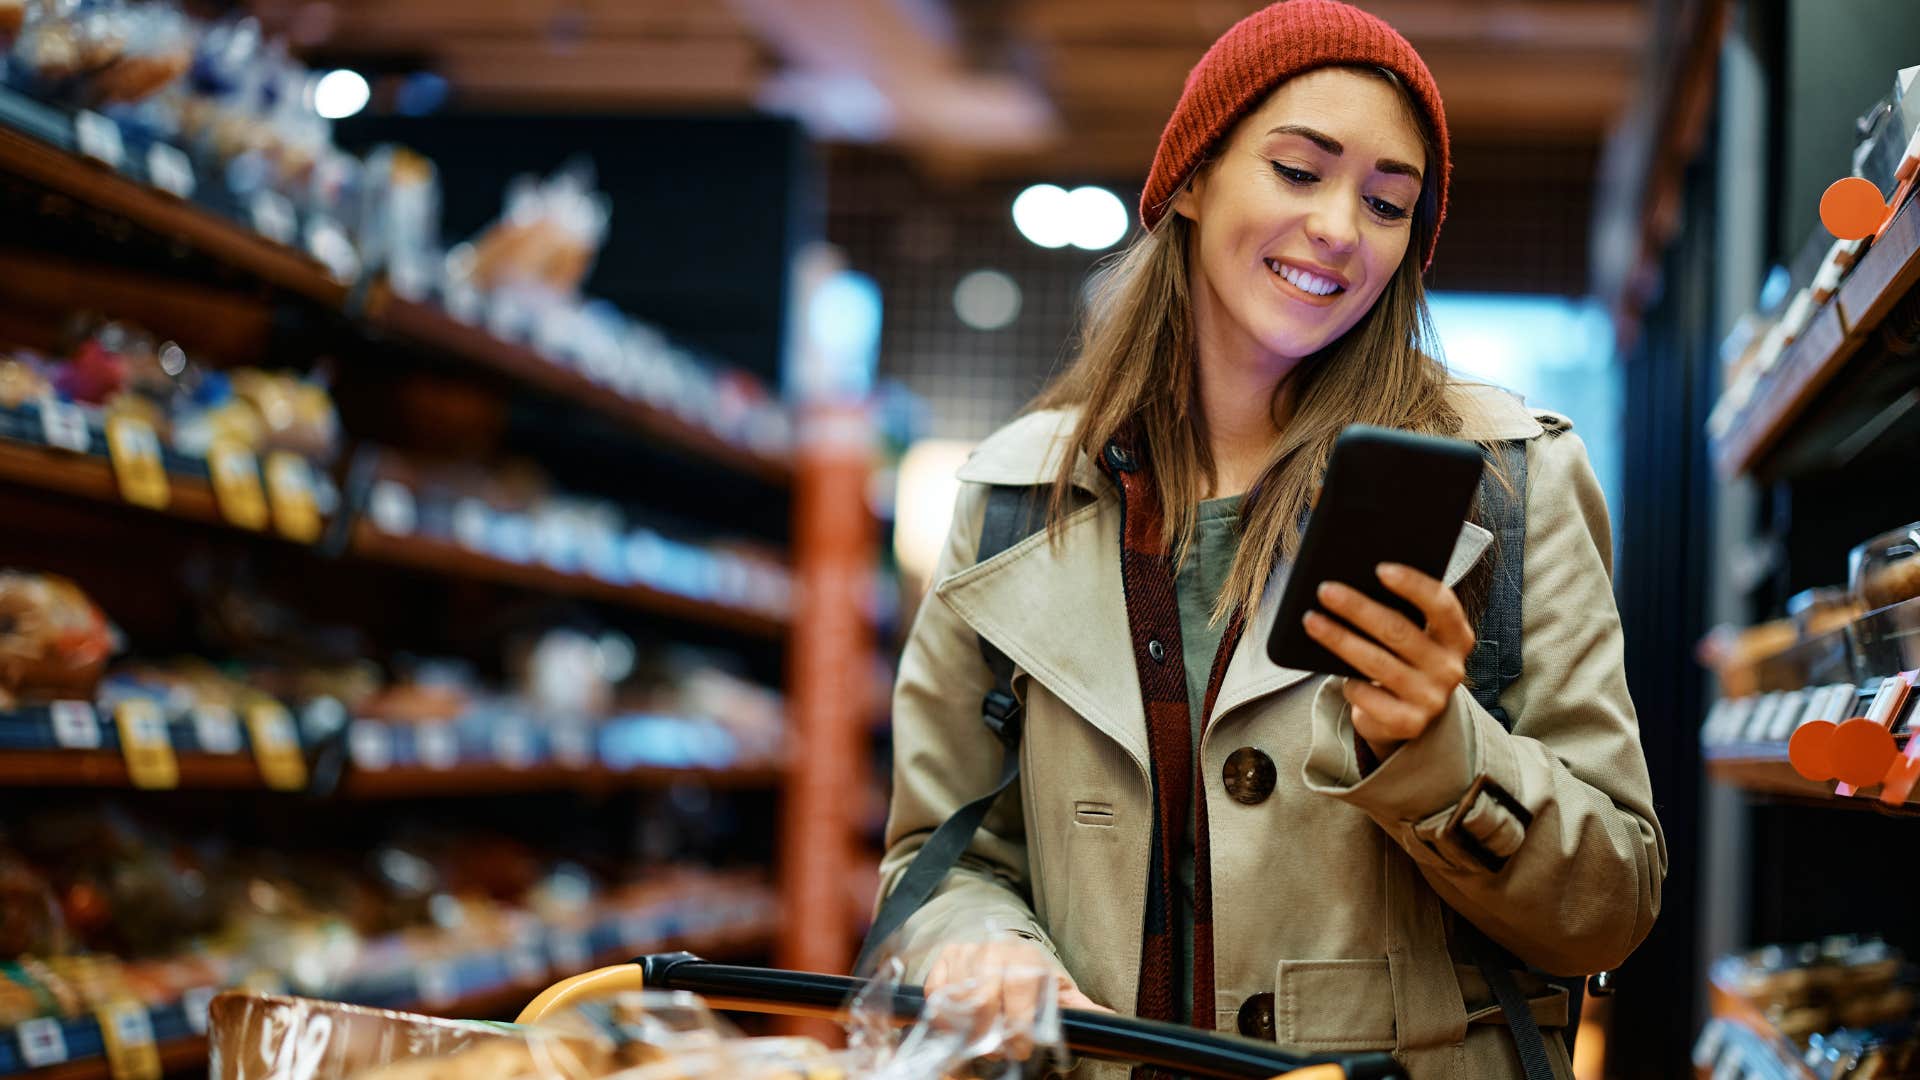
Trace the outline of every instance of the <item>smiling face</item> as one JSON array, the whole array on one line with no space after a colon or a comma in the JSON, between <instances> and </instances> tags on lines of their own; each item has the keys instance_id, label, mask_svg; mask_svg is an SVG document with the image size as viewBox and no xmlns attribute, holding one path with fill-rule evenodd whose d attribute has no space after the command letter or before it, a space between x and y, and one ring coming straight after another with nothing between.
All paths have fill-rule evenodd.
<instances>
[{"instance_id":1,"label":"smiling face","mask_svg":"<svg viewBox=\"0 0 1920 1080\"><path fill-rule=\"evenodd\" d=\"M1281 375L1349 330L1373 307L1413 245L1413 213L1421 196L1426 156L1418 122L1399 89L1381 77L1341 67L1305 72L1281 85L1235 127L1215 156L1174 203L1174 211L1195 224L1191 293L1202 350L1220 361L1255 364Z\"/></svg>"}]
</instances>

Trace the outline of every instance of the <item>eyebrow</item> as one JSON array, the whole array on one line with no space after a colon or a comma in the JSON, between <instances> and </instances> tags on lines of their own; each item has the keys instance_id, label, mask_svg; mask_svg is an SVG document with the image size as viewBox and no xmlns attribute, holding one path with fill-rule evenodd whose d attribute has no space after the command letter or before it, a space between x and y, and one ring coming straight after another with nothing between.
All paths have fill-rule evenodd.
<instances>
[{"instance_id":1,"label":"eyebrow","mask_svg":"<svg viewBox=\"0 0 1920 1080\"><path fill-rule=\"evenodd\" d=\"M1280 125L1269 130L1268 134L1294 135L1307 139L1332 156L1343 156L1344 148L1340 142L1327 134L1303 125ZM1404 175L1418 181L1423 180L1423 171L1415 165L1389 158L1381 158L1374 164L1375 171L1382 173Z\"/></svg>"}]
</instances>

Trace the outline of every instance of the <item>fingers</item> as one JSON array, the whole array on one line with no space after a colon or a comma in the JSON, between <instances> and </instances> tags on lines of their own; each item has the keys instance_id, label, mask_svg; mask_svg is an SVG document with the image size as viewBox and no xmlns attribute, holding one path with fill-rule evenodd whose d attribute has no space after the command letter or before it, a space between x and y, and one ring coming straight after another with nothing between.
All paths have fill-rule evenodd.
<instances>
[{"instance_id":1,"label":"fingers","mask_svg":"<svg viewBox=\"0 0 1920 1080\"><path fill-rule=\"evenodd\" d=\"M1431 722L1431 714L1424 714L1407 702L1384 689L1361 680L1348 678L1342 688L1343 696L1353 706L1352 717L1355 731L1382 755L1393 747L1412 740L1424 732Z\"/></svg>"},{"instance_id":2,"label":"fingers","mask_svg":"<svg viewBox=\"0 0 1920 1080\"><path fill-rule=\"evenodd\" d=\"M1376 572L1382 583L1395 593L1414 603L1426 617L1428 636L1444 648L1462 656L1470 653L1475 643L1474 631L1454 590L1441 581L1403 564L1381 563Z\"/></svg>"},{"instance_id":3,"label":"fingers","mask_svg":"<svg viewBox=\"0 0 1920 1080\"><path fill-rule=\"evenodd\" d=\"M1093 1001L1077 988L1069 984L1060 990L1059 1004L1064 1008L1099 1012L1111 1014L1115 1011Z\"/></svg>"},{"instance_id":4,"label":"fingers","mask_svg":"<svg viewBox=\"0 0 1920 1080\"><path fill-rule=\"evenodd\" d=\"M1304 624L1310 636L1349 664L1367 678L1392 687L1398 692L1412 694L1423 680L1408 663L1362 634L1317 611L1309 611L1304 618Z\"/></svg>"},{"instance_id":5,"label":"fingers","mask_svg":"<svg viewBox=\"0 0 1920 1080\"><path fill-rule=\"evenodd\" d=\"M1448 652L1427 630L1416 624L1402 613L1349 586L1328 580L1322 583L1316 593L1317 598L1326 609L1344 619L1391 654L1415 668L1438 670Z\"/></svg>"},{"instance_id":6,"label":"fingers","mask_svg":"<svg viewBox=\"0 0 1920 1080\"><path fill-rule=\"evenodd\" d=\"M1043 1011L1054 1003L1043 999L1046 994L1060 995L1073 985L1044 952L1027 941L952 944L943 946L936 952L923 988L930 997L940 991L969 1015L973 1039L985 1036L997 1021L1001 1029L999 1053L1023 1061L1035 1051L1035 1033Z\"/></svg>"}]
</instances>

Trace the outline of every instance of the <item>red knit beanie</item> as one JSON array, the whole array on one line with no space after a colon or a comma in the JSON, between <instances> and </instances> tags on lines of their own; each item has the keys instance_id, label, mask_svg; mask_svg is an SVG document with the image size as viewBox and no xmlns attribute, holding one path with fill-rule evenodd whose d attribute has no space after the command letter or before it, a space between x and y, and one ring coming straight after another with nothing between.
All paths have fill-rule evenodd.
<instances>
[{"instance_id":1,"label":"red knit beanie","mask_svg":"<svg viewBox=\"0 0 1920 1080\"><path fill-rule=\"evenodd\" d=\"M1434 237L1445 214L1451 166L1448 135L1441 97L1431 73L1410 44L1383 20L1339 0L1280 0L1244 18L1221 36L1190 72L1180 98L1162 134L1140 205L1141 221L1150 230L1161 220L1181 186L1218 140L1283 81L1314 68L1347 64L1375 66L1394 72L1408 88L1434 130L1439 160L1439 210ZM1423 254L1427 265L1432 264L1432 243Z\"/></svg>"}]
</instances>

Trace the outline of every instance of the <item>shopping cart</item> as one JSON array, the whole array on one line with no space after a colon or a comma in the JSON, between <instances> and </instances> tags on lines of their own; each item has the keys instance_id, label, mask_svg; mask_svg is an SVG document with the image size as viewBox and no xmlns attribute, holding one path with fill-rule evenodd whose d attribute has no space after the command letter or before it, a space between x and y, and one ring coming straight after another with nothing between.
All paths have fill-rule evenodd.
<instances>
[{"instance_id":1,"label":"shopping cart","mask_svg":"<svg viewBox=\"0 0 1920 1080\"><path fill-rule=\"evenodd\" d=\"M1304 1055L1289 1052L1269 1043L1103 1013L1062 1009L1063 1037L1070 1051L1090 1059L1144 1064L1184 1075L1239 1080L1287 1075L1293 1080L1389 1080L1406 1075L1389 1054ZM517 1019L526 1024L591 999L639 989L676 990L699 994L715 1009L842 1020L863 983L848 977L710 963L688 952L642 956L631 962L583 973L551 986L532 1001ZM924 997L916 987L897 990L892 1005L896 1021L909 1024L921 1015Z\"/></svg>"}]
</instances>

